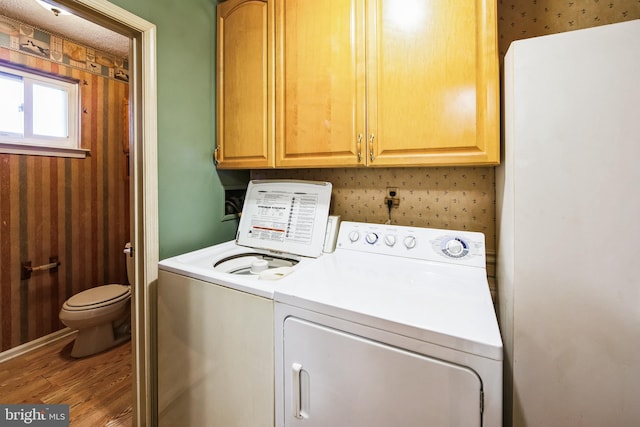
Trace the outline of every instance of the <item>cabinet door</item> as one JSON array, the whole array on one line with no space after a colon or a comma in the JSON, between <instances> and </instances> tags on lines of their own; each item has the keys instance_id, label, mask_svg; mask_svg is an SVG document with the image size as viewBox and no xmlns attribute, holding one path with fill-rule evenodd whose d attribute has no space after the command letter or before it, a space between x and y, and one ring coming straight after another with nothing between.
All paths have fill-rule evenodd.
<instances>
[{"instance_id":1,"label":"cabinet door","mask_svg":"<svg viewBox=\"0 0 640 427\"><path fill-rule=\"evenodd\" d=\"M303 426L310 427L392 426L446 426L472 427L481 425L481 380L471 369L403 350L384 344L288 316L284 323L284 396L277 396L276 401L283 409L285 427Z\"/></svg>"},{"instance_id":2,"label":"cabinet door","mask_svg":"<svg viewBox=\"0 0 640 427\"><path fill-rule=\"evenodd\" d=\"M496 29L496 0L414 0L410 1L384 0L369 0L367 11L367 77L368 165L373 166L394 166L477 164L497 164L499 160L499 83Z\"/></svg>"},{"instance_id":3,"label":"cabinet door","mask_svg":"<svg viewBox=\"0 0 640 427\"><path fill-rule=\"evenodd\" d=\"M273 5L271 1L244 0L231 0L219 4L217 11L217 109L216 113L217 139L215 156L218 167L223 169L272 167L274 163L273 126L273 95L274 89L273 60Z\"/></svg>"},{"instance_id":4,"label":"cabinet door","mask_svg":"<svg viewBox=\"0 0 640 427\"><path fill-rule=\"evenodd\" d=\"M361 147L358 143L358 134L364 132L364 0L276 0L276 32L277 36L276 53L277 62L276 69L276 167L309 167L352 166L364 163Z\"/></svg>"}]
</instances>

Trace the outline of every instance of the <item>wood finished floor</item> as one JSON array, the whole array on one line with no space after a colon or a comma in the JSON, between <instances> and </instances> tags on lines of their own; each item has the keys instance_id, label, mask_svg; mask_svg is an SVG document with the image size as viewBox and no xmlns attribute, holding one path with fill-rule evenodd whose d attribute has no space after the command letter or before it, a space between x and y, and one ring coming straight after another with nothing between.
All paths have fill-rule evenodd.
<instances>
[{"instance_id":1,"label":"wood finished floor","mask_svg":"<svg viewBox=\"0 0 640 427\"><path fill-rule=\"evenodd\" d=\"M131 378L132 368L131 341L127 342L104 352L81 359L73 359L70 354L75 334L31 351L26 354L7 361L0 364L0 404L23 403L70 404L70 426L75 427L132 427L132 406L133 398Z\"/></svg>"}]
</instances>

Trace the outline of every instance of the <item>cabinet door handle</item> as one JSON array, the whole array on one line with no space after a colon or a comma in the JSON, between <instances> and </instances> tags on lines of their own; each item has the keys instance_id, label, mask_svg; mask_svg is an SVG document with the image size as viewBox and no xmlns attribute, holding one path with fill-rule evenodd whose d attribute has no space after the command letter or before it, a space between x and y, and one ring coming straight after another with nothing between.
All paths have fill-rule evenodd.
<instances>
[{"instance_id":1,"label":"cabinet door handle","mask_svg":"<svg viewBox=\"0 0 640 427\"><path fill-rule=\"evenodd\" d=\"M363 134L361 133L359 133L357 139L357 155L358 163L361 162L362 158L361 143L363 138Z\"/></svg>"},{"instance_id":2,"label":"cabinet door handle","mask_svg":"<svg viewBox=\"0 0 640 427\"><path fill-rule=\"evenodd\" d=\"M374 139L374 135L375 134L371 133L369 139L369 151L370 161L372 161L373 162L375 157L374 156L373 143Z\"/></svg>"},{"instance_id":3,"label":"cabinet door handle","mask_svg":"<svg viewBox=\"0 0 640 427\"><path fill-rule=\"evenodd\" d=\"M219 156L219 146L216 145L216 146L213 153L213 160L215 165L217 166L219 163L218 154Z\"/></svg>"}]
</instances>

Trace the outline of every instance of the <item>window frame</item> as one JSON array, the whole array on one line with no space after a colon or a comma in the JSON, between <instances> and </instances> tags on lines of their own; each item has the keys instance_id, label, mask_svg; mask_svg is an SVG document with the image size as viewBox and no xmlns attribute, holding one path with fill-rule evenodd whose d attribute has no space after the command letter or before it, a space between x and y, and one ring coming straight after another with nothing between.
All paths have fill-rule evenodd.
<instances>
[{"instance_id":1,"label":"window frame","mask_svg":"<svg viewBox=\"0 0 640 427\"><path fill-rule=\"evenodd\" d=\"M38 136L26 131L33 129L33 123L27 123L27 119L34 120L25 113L24 135L18 135L0 132L0 153L37 155L46 156L84 158L89 155L89 150L81 148L81 99L80 80L56 75L27 67L10 64L3 61L0 64L0 72L9 76L15 76L23 80L25 97L25 105L31 101L27 99L27 95L34 83L63 90L67 93L67 137Z\"/></svg>"}]
</instances>

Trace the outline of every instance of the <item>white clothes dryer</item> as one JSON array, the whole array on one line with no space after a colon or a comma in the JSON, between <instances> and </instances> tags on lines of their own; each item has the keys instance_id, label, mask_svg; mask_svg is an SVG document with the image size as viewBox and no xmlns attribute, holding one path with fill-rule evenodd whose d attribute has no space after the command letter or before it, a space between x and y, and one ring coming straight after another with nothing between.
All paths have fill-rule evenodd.
<instances>
[{"instance_id":1,"label":"white clothes dryer","mask_svg":"<svg viewBox=\"0 0 640 427\"><path fill-rule=\"evenodd\" d=\"M468 426L500 427L502 416L502 343L486 276L484 235L480 233L348 222L342 222L335 252L326 255L298 273L295 281L284 283L275 290L275 324L276 427L305 426L311 427Z\"/></svg>"}]
</instances>

